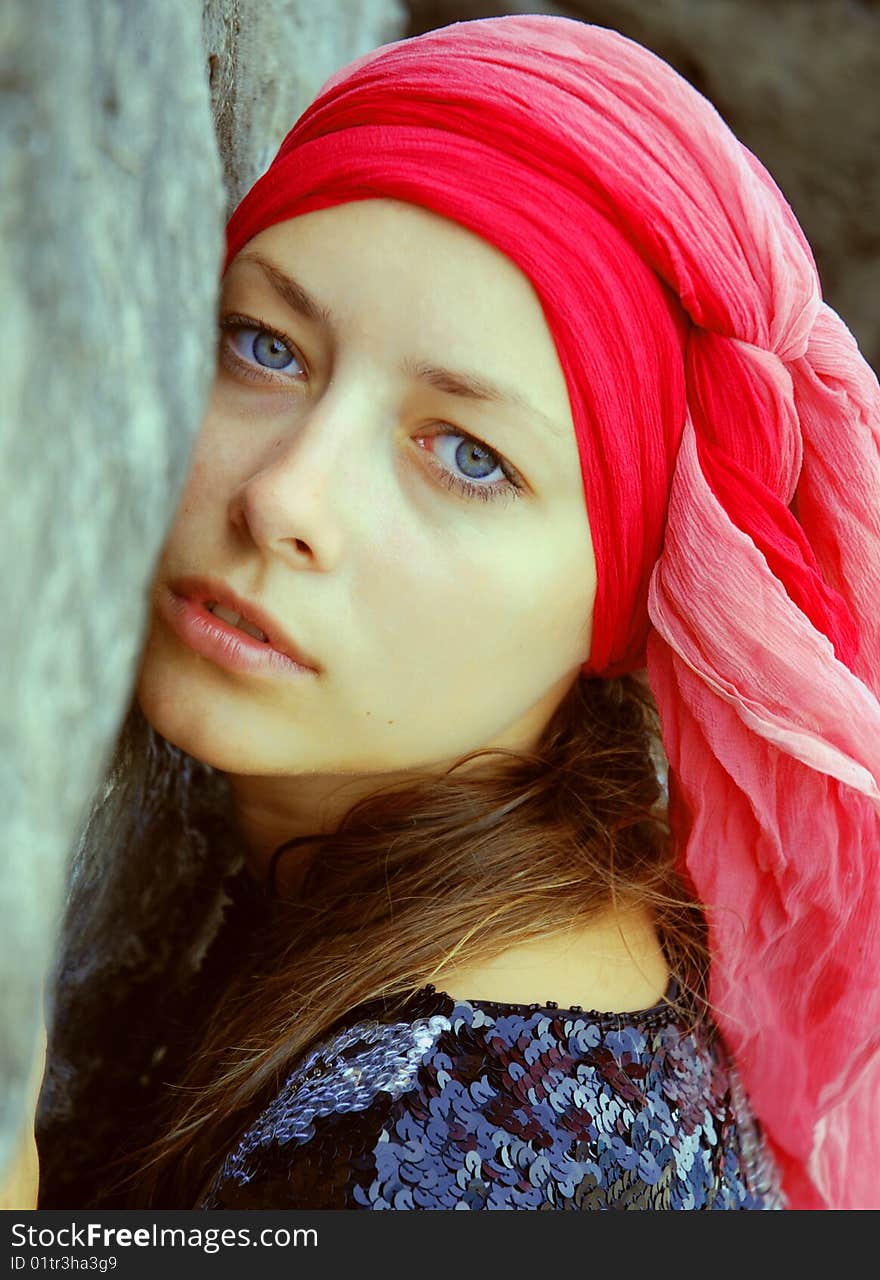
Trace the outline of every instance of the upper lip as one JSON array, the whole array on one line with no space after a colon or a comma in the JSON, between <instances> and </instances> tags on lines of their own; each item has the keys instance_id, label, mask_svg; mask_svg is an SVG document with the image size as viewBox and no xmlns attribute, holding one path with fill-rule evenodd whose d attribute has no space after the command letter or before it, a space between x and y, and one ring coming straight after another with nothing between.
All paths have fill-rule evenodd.
<instances>
[{"instance_id":1,"label":"upper lip","mask_svg":"<svg viewBox=\"0 0 880 1280\"><path fill-rule=\"evenodd\" d=\"M192 599L203 605L210 600L234 610L260 628L266 635L271 646L300 664L316 671L321 669L316 660L286 632L276 618L257 604L238 594L222 580L206 576L189 576L176 579L168 584L177 595Z\"/></svg>"}]
</instances>

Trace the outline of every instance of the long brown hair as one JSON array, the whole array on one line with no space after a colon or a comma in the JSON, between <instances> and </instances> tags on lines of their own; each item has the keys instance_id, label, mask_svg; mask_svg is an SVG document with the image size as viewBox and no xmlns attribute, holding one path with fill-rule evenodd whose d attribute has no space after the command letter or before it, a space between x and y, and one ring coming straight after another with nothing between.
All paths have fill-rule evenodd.
<instances>
[{"instance_id":1,"label":"long brown hair","mask_svg":"<svg viewBox=\"0 0 880 1280\"><path fill-rule=\"evenodd\" d=\"M148 1144L116 1161L107 1172L127 1171L112 1187L124 1187L128 1207L192 1208L199 1203L234 1139L273 1097L295 1060L354 1008L376 998L402 1002L433 978L461 948L471 964L490 959L509 947L587 921L611 905L650 904L666 954L682 986L703 999L708 963L705 917L674 871L675 852L664 801L662 749L655 705L645 680L635 674L608 681L579 678L557 708L534 753L490 750L470 753L442 776L426 774L383 788L352 806L334 833L309 838L315 850L295 897L280 901L271 928L211 1009L181 1078L166 1085Z\"/></svg>"}]
</instances>

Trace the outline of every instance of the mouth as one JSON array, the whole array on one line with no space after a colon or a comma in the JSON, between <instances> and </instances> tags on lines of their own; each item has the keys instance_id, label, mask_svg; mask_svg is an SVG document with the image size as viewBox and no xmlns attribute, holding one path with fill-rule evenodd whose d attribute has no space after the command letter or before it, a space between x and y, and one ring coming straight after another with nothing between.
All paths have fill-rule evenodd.
<instances>
[{"instance_id":1,"label":"mouth","mask_svg":"<svg viewBox=\"0 0 880 1280\"><path fill-rule=\"evenodd\" d=\"M176 596L190 601L209 612L220 621L247 636L250 642L254 641L288 658L298 665L316 671L322 670L317 661L283 629L276 619L261 606L241 596L219 579L197 576L188 576L169 582L169 588Z\"/></svg>"},{"instance_id":2,"label":"mouth","mask_svg":"<svg viewBox=\"0 0 880 1280\"><path fill-rule=\"evenodd\" d=\"M266 633L260 628L237 612L220 604L216 601L208 600L203 606L213 614L261 642L269 643L269 639Z\"/></svg>"}]
</instances>

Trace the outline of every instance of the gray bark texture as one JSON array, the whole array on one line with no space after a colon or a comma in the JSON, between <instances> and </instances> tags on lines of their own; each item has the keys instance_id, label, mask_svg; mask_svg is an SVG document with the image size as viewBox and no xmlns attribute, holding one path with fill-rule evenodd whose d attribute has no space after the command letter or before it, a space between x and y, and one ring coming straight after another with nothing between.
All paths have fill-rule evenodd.
<instances>
[{"instance_id":1,"label":"gray bark texture","mask_svg":"<svg viewBox=\"0 0 880 1280\"><path fill-rule=\"evenodd\" d=\"M406 14L400 0L336 0L332 3L310 4L302 0L204 0L203 22L205 46L217 134L224 166L229 212L268 166L287 132L330 75L362 52L402 37Z\"/></svg>"},{"instance_id":2,"label":"gray bark texture","mask_svg":"<svg viewBox=\"0 0 880 1280\"><path fill-rule=\"evenodd\" d=\"M223 223L222 179L201 55L199 13L172 0L125 3L13 0L2 9L2 127L0 169L3 175L1 277L3 394L1 411L4 498L2 649L4 684L0 713L0 810L4 816L1 961L5 1001L0 1056L0 1169L6 1167L23 1115L23 1093L41 1017L39 996L63 901L67 855L126 704L144 622L151 563L173 508L212 373L212 325Z\"/></svg>"},{"instance_id":3,"label":"gray bark texture","mask_svg":"<svg viewBox=\"0 0 880 1280\"><path fill-rule=\"evenodd\" d=\"M131 695L145 625L151 571L178 499L214 372L216 302L225 215L260 172L323 79L356 54L401 34L402 12L394 0L355 0L319 7L295 0L205 0L202 14L189 0L7 0L0 10L0 288L3 298L0 423L4 501L2 648L3 690L0 696L0 801L4 821L0 971L4 1002L0 1052L0 1181L11 1164L19 1135L28 1121L27 1085L43 1015L51 1032L43 1110L64 1112L64 1060L52 1053L53 963L70 949L62 928L77 840L102 780ZM111 932L133 970L142 957L125 924L142 905L125 896L122 876L110 886L90 882L94 937Z\"/></svg>"}]
</instances>

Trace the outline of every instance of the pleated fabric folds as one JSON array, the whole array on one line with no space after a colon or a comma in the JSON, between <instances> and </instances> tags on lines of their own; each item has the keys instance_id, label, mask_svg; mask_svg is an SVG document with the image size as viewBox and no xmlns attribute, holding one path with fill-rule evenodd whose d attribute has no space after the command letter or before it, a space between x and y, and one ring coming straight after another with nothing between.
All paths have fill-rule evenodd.
<instances>
[{"instance_id":1,"label":"pleated fabric folds","mask_svg":"<svg viewBox=\"0 0 880 1280\"><path fill-rule=\"evenodd\" d=\"M527 274L538 294L567 381L598 576L588 677L608 678L647 667L669 765L669 805L682 869L705 907L710 931L712 1009L778 1161L790 1208L880 1208L880 386L844 323L824 301L810 248L778 186L705 99L659 57L613 31L564 18L531 15L462 22L372 50L330 77L228 221L225 266L258 231L292 217L354 199L400 198L451 218L497 246Z\"/></svg>"}]
</instances>

